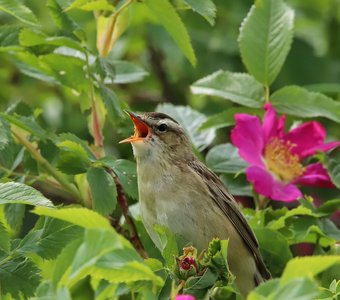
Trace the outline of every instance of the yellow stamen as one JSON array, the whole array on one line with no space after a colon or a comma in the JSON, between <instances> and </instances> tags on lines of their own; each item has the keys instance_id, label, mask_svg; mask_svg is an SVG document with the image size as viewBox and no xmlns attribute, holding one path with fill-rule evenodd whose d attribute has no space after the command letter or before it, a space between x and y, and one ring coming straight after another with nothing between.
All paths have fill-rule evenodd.
<instances>
[{"instance_id":1,"label":"yellow stamen","mask_svg":"<svg viewBox=\"0 0 340 300\"><path fill-rule=\"evenodd\" d=\"M297 154L293 154L291 150L296 146L289 141L285 141L277 138L272 138L266 146L265 149L264 155L267 167L272 172L283 182L290 182L304 173L305 169L301 163Z\"/></svg>"}]
</instances>

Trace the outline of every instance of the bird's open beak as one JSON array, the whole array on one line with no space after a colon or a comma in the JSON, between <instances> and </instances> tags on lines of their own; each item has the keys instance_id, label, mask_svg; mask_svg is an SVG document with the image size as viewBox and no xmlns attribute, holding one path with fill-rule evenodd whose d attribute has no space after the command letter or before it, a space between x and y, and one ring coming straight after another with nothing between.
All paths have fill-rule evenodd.
<instances>
[{"instance_id":1,"label":"bird's open beak","mask_svg":"<svg viewBox=\"0 0 340 300\"><path fill-rule=\"evenodd\" d=\"M134 124L134 135L119 142L120 143L129 143L137 141L142 140L149 134L149 128L150 128L139 116L132 112L126 111L126 112L130 117Z\"/></svg>"}]
</instances>

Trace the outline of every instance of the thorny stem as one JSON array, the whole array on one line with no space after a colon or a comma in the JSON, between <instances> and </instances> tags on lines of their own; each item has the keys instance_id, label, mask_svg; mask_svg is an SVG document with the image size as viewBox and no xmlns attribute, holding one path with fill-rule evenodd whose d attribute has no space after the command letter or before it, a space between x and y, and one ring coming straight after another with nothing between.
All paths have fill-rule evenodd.
<instances>
[{"instance_id":1,"label":"thorny stem","mask_svg":"<svg viewBox=\"0 0 340 300\"><path fill-rule=\"evenodd\" d=\"M130 236L130 240L134 246L135 248L144 259L149 257L148 256L139 238L136 227L130 215L129 214L129 209L126 197L121 184L118 177L117 176L111 169L107 169L109 173L112 177L113 178L117 188L118 197L117 199L127 224Z\"/></svg>"},{"instance_id":2,"label":"thorny stem","mask_svg":"<svg viewBox=\"0 0 340 300\"><path fill-rule=\"evenodd\" d=\"M115 26L118 17L122 12L122 11L128 7L134 0L129 0L119 8L112 16L110 20L110 23L106 31L105 38L103 44L104 44L101 54L103 57L107 56L111 49L111 43Z\"/></svg>"},{"instance_id":3,"label":"thorny stem","mask_svg":"<svg viewBox=\"0 0 340 300\"><path fill-rule=\"evenodd\" d=\"M41 166L46 171L58 181L75 199L78 203L82 203L82 199L78 191L75 186L68 182L67 178L64 177L64 175L54 168L37 150L28 140L13 129L12 128L12 132L15 137L30 153L34 158Z\"/></svg>"}]
</instances>

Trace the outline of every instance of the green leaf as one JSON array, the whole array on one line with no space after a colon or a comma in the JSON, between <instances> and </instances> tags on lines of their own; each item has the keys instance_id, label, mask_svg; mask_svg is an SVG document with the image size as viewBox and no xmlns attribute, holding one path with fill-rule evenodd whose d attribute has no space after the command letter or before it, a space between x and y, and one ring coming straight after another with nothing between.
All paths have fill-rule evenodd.
<instances>
[{"instance_id":1,"label":"green leaf","mask_svg":"<svg viewBox=\"0 0 340 300\"><path fill-rule=\"evenodd\" d=\"M337 211L338 210L340 210L340 199L336 199L332 200L328 200L317 208L317 212L323 214L329 215Z\"/></svg>"},{"instance_id":2,"label":"green leaf","mask_svg":"<svg viewBox=\"0 0 340 300\"><path fill-rule=\"evenodd\" d=\"M43 196L40 192L31 187L24 184L19 183L15 182L9 182L5 183L0 183L0 204L14 203L27 204L36 206L40 206L53 207L53 205L51 201Z\"/></svg>"},{"instance_id":3,"label":"green leaf","mask_svg":"<svg viewBox=\"0 0 340 300\"><path fill-rule=\"evenodd\" d=\"M280 89L271 95L271 99L272 103L278 112L300 117L324 117L334 121L340 123L340 103L324 95L319 93L311 92L301 87L297 86L287 86L281 89Z\"/></svg>"},{"instance_id":4,"label":"green leaf","mask_svg":"<svg viewBox=\"0 0 340 300\"><path fill-rule=\"evenodd\" d=\"M4 252L8 253L10 249L10 237L8 232L7 231L7 230L1 221L0 222L0 235L1 239L0 240L0 250L4 251Z\"/></svg>"},{"instance_id":5,"label":"green leaf","mask_svg":"<svg viewBox=\"0 0 340 300\"><path fill-rule=\"evenodd\" d=\"M124 115L122 109L122 104L119 100L117 96L114 92L114 91L104 85L101 84L99 88L100 94L103 101L107 110L108 115L109 119L113 122L116 122L118 118L122 118Z\"/></svg>"},{"instance_id":6,"label":"green leaf","mask_svg":"<svg viewBox=\"0 0 340 300\"><path fill-rule=\"evenodd\" d=\"M340 264L340 256L313 256L311 257L297 257L289 261L285 269L281 278L281 282L284 283L288 282L289 280L305 276L312 277L325 270L335 264Z\"/></svg>"},{"instance_id":7,"label":"green leaf","mask_svg":"<svg viewBox=\"0 0 340 300\"><path fill-rule=\"evenodd\" d=\"M78 227L66 222L51 218L45 218L43 226L41 229L34 229L23 238L18 247L17 251L23 254L31 252L35 253L45 259L52 259L56 258L63 248L70 242L77 238L83 231Z\"/></svg>"},{"instance_id":8,"label":"green leaf","mask_svg":"<svg viewBox=\"0 0 340 300\"><path fill-rule=\"evenodd\" d=\"M214 3L210 0L184 0L185 3L194 11L201 15L208 21L211 26L213 26L215 22L216 12L216 7Z\"/></svg>"},{"instance_id":9,"label":"green leaf","mask_svg":"<svg viewBox=\"0 0 340 300\"><path fill-rule=\"evenodd\" d=\"M141 67L129 62L125 61L117 61L107 62L107 59L106 61L106 65L105 69L108 77L106 78L104 82L108 84L114 83L119 84L124 84L142 81L145 77L149 75L149 73L147 72L142 68ZM109 67L108 64L111 64L111 67L114 68L114 75L112 72L112 69L110 73L107 73Z\"/></svg>"},{"instance_id":10,"label":"green leaf","mask_svg":"<svg viewBox=\"0 0 340 300\"><path fill-rule=\"evenodd\" d=\"M324 157L324 159L323 163L326 168L329 175L333 184L338 188L340 189L340 158L336 159L337 158Z\"/></svg>"},{"instance_id":11,"label":"green leaf","mask_svg":"<svg viewBox=\"0 0 340 300\"><path fill-rule=\"evenodd\" d=\"M206 157L206 163L208 167L212 170L217 173L230 173L235 174L244 171L247 165L247 163L242 159L240 157L238 153L238 149L231 144L227 143L228 144L221 144L216 146L209 150Z\"/></svg>"},{"instance_id":12,"label":"green leaf","mask_svg":"<svg viewBox=\"0 0 340 300\"><path fill-rule=\"evenodd\" d=\"M69 140L65 140L57 144L60 150L59 154L58 167L62 172L69 174L74 174L85 173L90 166L91 162L86 151L83 146L75 142Z\"/></svg>"},{"instance_id":13,"label":"green leaf","mask_svg":"<svg viewBox=\"0 0 340 300\"><path fill-rule=\"evenodd\" d=\"M206 130L202 132L199 129L202 123L206 121L206 116L205 116L199 112L194 110L187 106L175 106L171 104L162 104L157 106L156 110L160 112L168 114L181 124L182 127L184 128L192 143L199 151L203 150L211 144L215 137L215 130L213 129Z\"/></svg>"},{"instance_id":14,"label":"green leaf","mask_svg":"<svg viewBox=\"0 0 340 300\"><path fill-rule=\"evenodd\" d=\"M241 55L243 61L249 73L255 77L260 82L268 86L274 81L281 69L287 56L291 46L293 34L294 11L290 8L281 0L257 0L251 8L247 16L244 20L240 28L239 43Z\"/></svg>"},{"instance_id":15,"label":"green leaf","mask_svg":"<svg viewBox=\"0 0 340 300\"><path fill-rule=\"evenodd\" d=\"M101 267L101 263L99 260L95 268L91 271L91 275L96 278L103 278L110 281L114 283L118 283L122 282L127 283L139 281L151 280L154 284L161 287L164 283L161 277L157 276L149 267L141 262L137 261L130 261L123 264L119 263L119 261L115 263L115 268L111 267L105 268Z\"/></svg>"},{"instance_id":16,"label":"green leaf","mask_svg":"<svg viewBox=\"0 0 340 300\"><path fill-rule=\"evenodd\" d=\"M2 150L10 143L11 139L11 130L9 125L0 115L0 150Z\"/></svg>"},{"instance_id":17,"label":"green leaf","mask_svg":"<svg viewBox=\"0 0 340 300\"><path fill-rule=\"evenodd\" d=\"M178 46L193 66L197 65L196 64L196 57L193 49L191 43L189 35L183 23L177 13L175 9L168 0L147 0L144 2L154 17L158 22L164 26L164 27L172 37Z\"/></svg>"},{"instance_id":18,"label":"green leaf","mask_svg":"<svg viewBox=\"0 0 340 300\"><path fill-rule=\"evenodd\" d=\"M16 115L1 114L1 116L5 118L8 122L13 124L25 130L43 140L47 138L47 135L45 131L32 117L28 117L15 114Z\"/></svg>"},{"instance_id":19,"label":"green leaf","mask_svg":"<svg viewBox=\"0 0 340 300\"><path fill-rule=\"evenodd\" d=\"M73 31L79 29L79 26L71 19L70 19L64 11L62 7L58 4L57 0L48 0L47 2L47 6L49 10L51 16L57 26L61 29L67 31Z\"/></svg>"},{"instance_id":20,"label":"green leaf","mask_svg":"<svg viewBox=\"0 0 340 300\"><path fill-rule=\"evenodd\" d=\"M32 212L38 215L49 216L58 219L63 220L82 227L87 228L105 228L111 230L113 230L108 220L96 212L85 208L69 208L53 209L45 207L36 207Z\"/></svg>"},{"instance_id":21,"label":"green leaf","mask_svg":"<svg viewBox=\"0 0 340 300\"><path fill-rule=\"evenodd\" d=\"M54 286L56 286L60 287L67 284L69 273L70 275L71 266L74 260L76 253L78 250L83 240L83 235L80 235L79 237L70 243L65 247L63 249L60 254L57 258L54 270L52 277L52 282Z\"/></svg>"},{"instance_id":22,"label":"green leaf","mask_svg":"<svg viewBox=\"0 0 340 300\"><path fill-rule=\"evenodd\" d=\"M278 231L267 228L254 228L255 233L260 245L260 250L266 264L269 268L273 276L279 276L289 260L292 259L292 254L290 250L289 245L285 237Z\"/></svg>"},{"instance_id":23,"label":"green leaf","mask_svg":"<svg viewBox=\"0 0 340 300\"><path fill-rule=\"evenodd\" d=\"M19 39L22 46L30 47L40 45L52 45L57 46L68 47L82 52L86 51L84 49L79 42L67 37L63 36L47 36L43 33L39 31L30 29L31 28L25 28L20 31Z\"/></svg>"},{"instance_id":24,"label":"green leaf","mask_svg":"<svg viewBox=\"0 0 340 300\"><path fill-rule=\"evenodd\" d=\"M22 48L19 45L19 33L21 29L21 27L16 25L2 25L4 26L0 26L0 51L19 50Z\"/></svg>"},{"instance_id":25,"label":"green leaf","mask_svg":"<svg viewBox=\"0 0 340 300\"><path fill-rule=\"evenodd\" d=\"M100 160L100 161L104 163L104 165L108 167L113 169L114 172L118 177L123 186L124 190L128 195L134 199L138 199L137 174L136 176L136 165L134 162L127 160L122 159L116 160L114 160L108 157L106 157Z\"/></svg>"},{"instance_id":26,"label":"green leaf","mask_svg":"<svg viewBox=\"0 0 340 300\"><path fill-rule=\"evenodd\" d=\"M228 190L232 195L243 196L247 196L252 197L253 195L253 191L251 186L247 180L247 179L244 173L236 175L238 176L236 177L232 174L225 174L227 173L220 175L220 178L223 183Z\"/></svg>"},{"instance_id":27,"label":"green leaf","mask_svg":"<svg viewBox=\"0 0 340 300\"><path fill-rule=\"evenodd\" d=\"M227 110L221 112L208 117L206 121L201 125L199 129L203 130L211 128L216 129L227 127L235 124L235 114L240 113L242 113L256 115L262 116L263 115L263 111L258 109L252 108L247 108L241 107L243 108L231 108Z\"/></svg>"},{"instance_id":28,"label":"green leaf","mask_svg":"<svg viewBox=\"0 0 340 300\"><path fill-rule=\"evenodd\" d=\"M113 12L116 9L106 0L76 0L65 10L67 11L73 9L79 9L87 11L100 10L105 10Z\"/></svg>"},{"instance_id":29,"label":"green leaf","mask_svg":"<svg viewBox=\"0 0 340 300\"><path fill-rule=\"evenodd\" d=\"M8 225L12 228L16 230L19 230L22 225L24 217L26 206L22 204L5 204L4 211Z\"/></svg>"},{"instance_id":30,"label":"green leaf","mask_svg":"<svg viewBox=\"0 0 340 300\"><path fill-rule=\"evenodd\" d=\"M4 295L7 293L11 294L15 299L20 299L19 294L22 293L26 299L34 295L35 290L38 285L40 281L40 272L36 265L32 263L29 259L22 257L16 257L15 259L5 262L0 265L0 283L2 295Z\"/></svg>"},{"instance_id":31,"label":"green leaf","mask_svg":"<svg viewBox=\"0 0 340 300\"><path fill-rule=\"evenodd\" d=\"M125 242L123 238L119 236L116 232L103 229L87 229L84 236L84 240L78 249L72 264L71 267L70 280L80 279L84 277L88 272L96 263L103 255L117 249L122 249L127 247L131 249L131 246ZM124 249L125 252L129 249ZM138 258L137 254L136 256L137 260Z\"/></svg>"},{"instance_id":32,"label":"green leaf","mask_svg":"<svg viewBox=\"0 0 340 300\"><path fill-rule=\"evenodd\" d=\"M92 200L93 209L98 212L104 215L110 215L113 211L116 206L117 202L117 191L115 183L111 175L102 168L92 167L87 170L87 178L90 188L92 196Z\"/></svg>"},{"instance_id":33,"label":"green leaf","mask_svg":"<svg viewBox=\"0 0 340 300\"><path fill-rule=\"evenodd\" d=\"M154 224L154 229L158 236L159 240L159 244L162 255L167 265L170 270L174 268L176 264L175 260L175 256L179 255L178 254L178 247L175 235L167 228L163 226L156 224L155 226Z\"/></svg>"},{"instance_id":34,"label":"green leaf","mask_svg":"<svg viewBox=\"0 0 340 300\"><path fill-rule=\"evenodd\" d=\"M38 22L35 15L33 13L28 7L21 3L21 1L17 0L0 0L0 10L5 12L11 15L19 20L24 23L30 25L38 25Z\"/></svg>"},{"instance_id":35,"label":"green leaf","mask_svg":"<svg viewBox=\"0 0 340 300\"><path fill-rule=\"evenodd\" d=\"M278 300L276 299L283 300L289 299L300 300L304 300L317 299L319 295L319 289L315 282L307 278L297 278L290 281L284 285L280 283L278 279L268 281L261 285L251 292L247 299L250 300Z\"/></svg>"},{"instance_id":36,"label":"green leaf","mask_svg":"<svg viewBox=\"0 0 340 300\"><path fill-rule=\"evenodd\" d=\"M281 217L275 220L268 224L269 228L276 230L280 229L286 226L286 223L285 223L288 218L305 215L310 216L316 217L318 216L309 209L301 205L293 209L289 210Z\"/></svg>"},{"instance_id":37,"label":"green leaf","mask_svg":"<svg viewBox=\"0 0 340 300\"><path fill-rule=\"evenodd\" d=\"M264 92L263 86L250 75L243 73L233 73L220 70L191 84L191 90L193 94L200 94L212 96L222 97L222 98L245 106L258 108L263 106Z\"/></svg>"}]
</instances>

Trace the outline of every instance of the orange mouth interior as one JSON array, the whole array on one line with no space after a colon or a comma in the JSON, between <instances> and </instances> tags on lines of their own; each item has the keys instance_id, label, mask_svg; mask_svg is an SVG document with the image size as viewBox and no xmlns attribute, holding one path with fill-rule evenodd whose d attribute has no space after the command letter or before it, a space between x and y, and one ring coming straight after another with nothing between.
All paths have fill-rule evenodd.
<instances>
[{"instance_id":1,"label":"orange mouth interior","mask_svg":"<svg viewBox=\"0 0 340 300\"><path fill-rule=\"evenodd\" d=\"M129 143L137 141L142 140L147 137L147 136L149 133L149 126L143 121L142 121L140 117L139 117L133 113L129 112L127 112L132 120L134 124L134 135L130 137L119 142L120 143Z\"/></svg>"}]
</instances>

